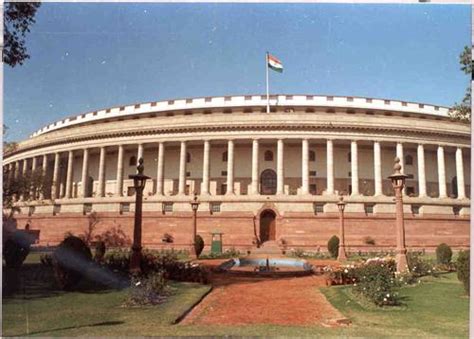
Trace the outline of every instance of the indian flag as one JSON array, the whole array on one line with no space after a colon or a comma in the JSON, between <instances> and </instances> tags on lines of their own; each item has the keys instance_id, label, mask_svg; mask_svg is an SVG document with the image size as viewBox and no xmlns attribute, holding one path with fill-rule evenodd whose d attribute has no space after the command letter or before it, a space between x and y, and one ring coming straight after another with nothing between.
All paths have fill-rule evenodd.
<instances>
[{"instance_id":1,"label":"indian flag","mask_svg":"<svg viewBox=\"0 0 474 339\"><path fill-rule=\"evenodd\" d=\"M267 54L268 67L269 67L273 70L278 72L281 73L283 72L283 66L280 60L273 56L269 54Z\"/></svg>"}]
</instances>

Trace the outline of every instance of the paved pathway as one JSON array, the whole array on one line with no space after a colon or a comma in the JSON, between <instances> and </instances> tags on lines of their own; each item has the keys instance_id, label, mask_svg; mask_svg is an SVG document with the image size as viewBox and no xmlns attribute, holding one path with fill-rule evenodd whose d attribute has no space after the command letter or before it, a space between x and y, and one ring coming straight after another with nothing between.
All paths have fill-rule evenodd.
<instances>
[{"instance_id":1,"label":"paved pathway","mask_svg":"<svg viewBox=\"0 0 474 339\"><path fill-rule=\"evenodd\" d=\"M325 279L321 276L311 276L294 278L268 279L247 278L215 274L213 278L214 290L183 320L182 324L226 324L230 325L261 324L302 325L334 324L333 320L345 317L331 305L317 287L325 285Z\"/></svg>"}]
</instances>

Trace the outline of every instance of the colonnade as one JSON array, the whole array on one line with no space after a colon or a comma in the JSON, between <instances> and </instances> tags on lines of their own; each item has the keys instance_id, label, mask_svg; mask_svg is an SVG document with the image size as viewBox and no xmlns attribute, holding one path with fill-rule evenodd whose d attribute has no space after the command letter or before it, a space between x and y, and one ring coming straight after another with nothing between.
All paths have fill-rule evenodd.
<instances>
[{"instance_id":1,"label":"colonnade","mask_svg":"<svg viewBox=\"0 0 474 339\"><path fill-rule=\"evenodd\" d=\"M355 196L360 195L359 186L359 168L358 153L359 145L357 140L351 140L350 145L351 175L351 195ZM382 196L382 173L381 146L379 141L373 141L374 196ZM276 171L277 176L276 195L285 195L284 188L285 139L277 139L277 148ZM305 138L301 140L302 161L301 166L301 195L309 195L309 139ZM252 139L251 182L249 194L259 195L259 139ZM211 141L206 139L203 143L203 167L202 174L201 195L210 195L210 160ZM328 139L326 143L326 154L327 182L325 194L335 194L334 183L334 140ZM426 197L425 148L424 144L418 144L417 149L418 173L418 197ZM227 140L227 162L226 195L234 195L234 140ZM439 198L447 198L444 146L440 145L437 148L437 157ZM157 182L155 194L159 196L164 194L164 158L166 147L165 142L159 142L157 150ZM186 167L187 141L180 141L178 189L178 195L184 195L186 191ZM458 199L466 198L465 192L462 148L457 146L455 156ZM115 195L119 197L123 195L124 167L124 145L117 145L118 150L116 176L117 181ZM64 198L69 199L73 197L73 162L74 156L79 150L68 150L65 190ZM99 154L99 159L97 197L105 197L105 180L106 146L101 146ZM82 153L82 168L81 175L82 187L78 197L86 197L87 181L89 170L89 164L90 148L83 148ZM28 168L28 158L7 164L8 174L7 180L13 180L20 175L25 175ZM52 178L51 197L56 198L60 197L59 187L60 153L56 152L54 156L54 162ZM403 159L404 146L400 142L396 144L396 155ZM47 169L48 153L42 156L42 170L45 175ZM141 142L137 147L137 160L143 156L144 146ZM31 158L31 169L36 171L38 156ZM25 196L20 196L18 200L23 201Z\"/></svg>"}]
</instances>

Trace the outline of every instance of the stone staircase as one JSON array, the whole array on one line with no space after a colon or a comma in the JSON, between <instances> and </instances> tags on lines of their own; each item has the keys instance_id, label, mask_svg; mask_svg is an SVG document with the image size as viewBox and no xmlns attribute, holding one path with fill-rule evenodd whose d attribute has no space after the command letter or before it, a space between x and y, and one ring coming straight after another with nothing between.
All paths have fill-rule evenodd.
<instances>
[{"instance_id":1,"label":"stone staircase","mask_svg":"<svg viewBox=\"0 0 474 339\"><path fill-rule=\"evenodd\" d=\"M265 257L269 256L269 255L273 257L278 256L284 256L282 252L282 250L276 241L266 241L258 248L254 248L256 249L252 250L250 256L253 257Z\"/></svg>"}]
</instances>

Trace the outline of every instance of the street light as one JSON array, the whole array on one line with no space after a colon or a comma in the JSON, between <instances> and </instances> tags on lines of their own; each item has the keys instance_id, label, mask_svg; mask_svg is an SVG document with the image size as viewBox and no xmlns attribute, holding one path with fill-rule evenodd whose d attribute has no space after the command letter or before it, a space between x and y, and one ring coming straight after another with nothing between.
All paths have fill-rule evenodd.
<instances>
[{"instance_id":1,"label":"street light","mask_svg":"<svg viewBox=\"0 0 474 339\"><path fill-rule=\"evenodd\" d=\"M195 194L194 193L194 197L190 204L193 212L193 237L192 252L193 252L196 259L197 259L197 255L195 247L196 242L197 230L197 211L199 207L200 203L198 200L198 196Z\"/></svg>"},{"instance_id":2,"label":"street light","mask_svg":"<svg viewBox=\"0 0 474 339\"><path fill-rule=\"evenodd\" d=\"M141 254L142 246L141 248L142 224L142 210L143 190L145 186L147 179L151 178L143 174L144 168L143 162L144 162L143 158L138 159L137 174L133 175L129 175L129 179L133 179L135 192L136 193L135 206L134 231L134 235L132 249L132 254L130 262L130 271L133 275L141 272Z\"/></svg>"},{"instance_id":3,"label":"street light","mask_svg":"<svg viewBox=\"0 0 474 339\"><path fill-rule=\"evenodd\" d=\"M402 166L400 164L400 158L397 157L395 158L394 173L388 177L392 182L393 187L395 192L396 214L397 247L396 250L397 272L403 272L408 271L407 257L406 256L407 251L405 243L405 235L404 222L403 205L402 190L404 186L405 180L408 176L400 172Z\"/></svg>"},{"instance_id":4,"label":"street light","mask_svg":"<svg viewBox=\"0 0 474 339\"><path fill-rule=\"evenodd\" d=\"M338 201L337 204L339 210L340 230L340 240L337 260L342 261L342 260L346 260L347 258L345 250L345 243L344 222L344 211L346 203L343 200L343 196L340 196Z\"/></svg>"}]
</instances>

